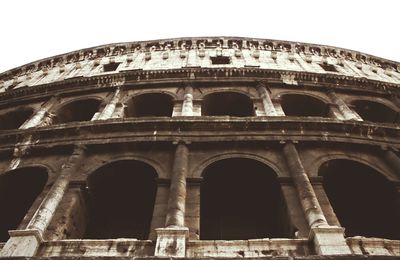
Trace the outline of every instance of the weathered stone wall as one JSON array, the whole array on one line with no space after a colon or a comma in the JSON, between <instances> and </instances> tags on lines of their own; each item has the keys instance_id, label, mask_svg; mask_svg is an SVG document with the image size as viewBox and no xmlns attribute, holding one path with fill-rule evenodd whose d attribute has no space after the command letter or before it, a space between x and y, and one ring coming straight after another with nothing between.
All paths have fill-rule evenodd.
<instances>
[{"instance_id":1,"label":"weathered stone wall","mask_svg":"<svg viewBox=\"0 0 400 260\"><path fill-rule=\"evenodd\" d=\"M33 63L0 75L0 125L17 119L23 121L16 128L0 130L0 177L28 167L45 167L48 175L47 183L25 214L21 223L12 230L7 243L0 243L0 257L76 258L127 257L131 258L166 257L198 258L329 259L382 259L400 256L399 240L359 236L347 237L324 188L320 168L327 160L346 159L366 165L381 175L400 192L400 141L399 65L379 58L331 47L251 39L202 39L193 38L179 41L113 45L79 51ZM233 240L201 240L201 195L206 168L224 159L247 159L264 164L276 177L282 196L282 221L288 231L286 237ZM84 239L90 221L89 178L100 169L115 162L129 160L142 162L155 171L155 199L147 238ZM235 93L252 105L249 113L243 116L229 114L205 115L207 97L217 94ZM395 117L381 121L368 121L357 113L355 103L360 100L383 104ZM147 116L127 117L137 99L149 94L165 95L173 104L151 103L143 107ZM229 107L240 110L247 109L243 103L235 103L235 95L227 96L231 101L221 99L213 108ZM299 111L311 113L321 107L328 108L324 116L302 115ZM151 114L157 106L172 110L168 116ZM131 201L148 198L120 198L129 208ZM32 110L32 115L19 118L18 111ZM293 95L293 103L283 104L286 95ZM212 64L220 58L229 64ZM69 117L68 121L58 125L61 117ZM115 70L106 71L108 65L117 65ZM286 116L287 109L300 115ZM217 196L224 194L226 187L222 186ZM91 110L84 120L78 118ZM304 103L304 96L314 102ZM368 104L363 112L368 113Z\"/></svg>"}]
</instances>

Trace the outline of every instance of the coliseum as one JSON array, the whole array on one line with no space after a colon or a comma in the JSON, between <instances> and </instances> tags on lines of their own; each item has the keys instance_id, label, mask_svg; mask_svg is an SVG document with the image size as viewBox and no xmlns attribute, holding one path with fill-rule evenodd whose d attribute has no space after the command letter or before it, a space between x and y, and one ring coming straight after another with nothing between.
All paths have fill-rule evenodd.
<instances>
[{"instance_id":1,"label":"coliseum","mask_svg":"<svg viewBox=\"0 0 400 260\"><path fill-rule=\"evenodd\" d=\"M342 48L295 42L234 37L204 37L171 39L111 44L75 51L33 62L0 74L0 259L156 259L160 258L219 259L398 259L400 255L400 63Z\"/></svg>"}]
</instances>

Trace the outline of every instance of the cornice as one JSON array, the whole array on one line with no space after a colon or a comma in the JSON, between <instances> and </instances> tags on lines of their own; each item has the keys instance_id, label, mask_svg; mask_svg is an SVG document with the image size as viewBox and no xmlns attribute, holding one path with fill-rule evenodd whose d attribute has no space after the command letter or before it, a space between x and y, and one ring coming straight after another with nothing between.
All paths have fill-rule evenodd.
<instances>
[{"instance_id":1,"label":"cornice","mask_svg":"<svg viewBox=\"0 0 400 260\"><path fill-rule=\"evenodd\" d=\"M253 82L262 81L273 84L280 84L294 87L306 85L312 87L319 87L349 91L369 92L379 94L387 94L398 93L399 89L397 84L379 81L363 78L357 78L340 75L326 74L319 74L307 72L299 72L280 70L269 70L253 68L234 69L232 68L183 68L185 69L159 70L148 71L138 70L128 71L112 74L73 78L58 82L40 85L33 87L24 87L9 91L0 93L0 105L8 103L25 98L31 99L42 98L46 95L65 95L72 92L95 91L123 85L127 87L132 87L147 84L153 87L153 84L190 82L191 84L200 85L204 83L225 81L252 84ZM291 77L291 82L286 82L286 77Z\"/></svg>"},{"instance_id":2,"label":"cornice","mask_svg":"<svg viewBox=\"0 0 400 260\"><path fill-rule=\"evenodd\" d=\"M393 79L397 82L400 78L398 77L400 70L400 63L351 50L323 45L285 41L236 37L196 37L192 38L181 38L109 44L75 51L47 58L15 68L0 74L0 85L5 84L6 80L11 82L6 87L8 92L14 87L12 81L18 84L21 76L25 77L22 81L26 81L26 76L36 72L47 75L51 69L57 67L60 71L65 69L66 64L74 64L79 70L82 62L87 61L93 61L93 64L100 64L102 58L107 58L107 62L113 62L117 59L122 59L125 61L132 61L138 54L151 58L151 53L161 53L163 58L168 59L170 51L179 51L182 58L186 56L188 51L195 50L198 52L203 49L213 53L218 50L230 50L234 51L234 55L240 57L242 51L246 50L250 51L248 55L254 57L258 57L260 51L267 51L273 56L277 53L286 53L283 59L292 60L294 54L299 54L304 60L312 64L314 56L318 63L333 59L342 64L344 61L351 62L352 67L362 68L365 65L383 69L385 74L390 77L392 73L397 73ZM138 65L137 69L145 69L145 62ZM165 69L168 70L168 62L166 62ZM389 83L391 80L381 80ZM335 76L342 76L340 72ZM53 83L60 80L54 79ZM355 71L354 75L359 75ZM155 70L151 69L149 73ZM36 87L36 83L32 83Z\"/></svg>"},{"instance_id":3,"label":"cornice","mask_svg":"<svg viewBox=\"0 0 400 260\"><path fill-rule=\"evenodd\" d=\"M146 118L134 118L72 123L32 129L4 131L0 132L0 150L13 149L18 140L23 140L24 136L32 135L31 147L50 147L60 145L69 145L76 143L88 145L135 142L173 142L178 140L187 141L192 143L201 142L226 142L230 141L243 142L258 142L271 141L280 142L288 140L310 142L336 142L395 147L400 149L400 126L389 124L376 124L354 121L343 121L321 118L312 119L280 117L255 117L241 118L219 117L202 117Z\"/></svg>"}]
</instances>

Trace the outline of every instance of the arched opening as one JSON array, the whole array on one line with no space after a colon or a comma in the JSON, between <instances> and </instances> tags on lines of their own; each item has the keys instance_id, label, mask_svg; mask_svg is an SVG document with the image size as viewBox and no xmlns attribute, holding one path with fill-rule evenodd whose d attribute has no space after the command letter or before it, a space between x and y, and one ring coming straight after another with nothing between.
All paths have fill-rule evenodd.
<instances>
[{"instance_id":1,"label":"arched opening","mask_svg":"<svg viewBox=\"0 0 400 260\"><path fill-rule=\"evenodd\" d=\"M329 117L329 105L318 99L311 96L298 94L284 94L281 99L281 105L284 112L286 116L307 117Z\"/></svg>"},{"instance_id":2,"label":"arched opening","mask_svg":"<svg viewBox=\"0 0 400 260\"><path fill-rule=\"evenodd\" d=\"M387 106L381 103L364 100L358 100L353 102L353 106L355 111L362 117L362 119L366 121L388 123L394 123L398 121L398 113Z\"/></svg>"},{"instance_id":3,"label":"arched opening","mask_svg":"<svg viewBox=\"0 0 400 260\"><path fill-rule=\"evenodd\" d=\"M323 176L323 186L326 192L330 202L339 221L344 228L347 236L357 236L376 237L392 239L400 239L400 213L399 196L394 186L381 174L371 167L355 161L340 159L336 159L324 163L319 170L319 175Z\"/></svg>"},{"instance_id":4,"label":"arched opening","mask_svg":"<svg viewBox=\"0 0 400 260\"><path fill-rule=\"evenodd\" d=\"M93 117L95 113L99 111L99 106L100 108L101 101L96 99L82 99L84 100L79 100L68 103L56 111L56 116L53 120L53 124L58 124L71 122L86 121L90 121Z\"/></svg>"},{"instance_id":5,"label":"arched opening","mask_svg":"<svg viewBox=\"0 0 400 260\"><path fill-rule=\"evenodd\" d=\"M1 207L0 220L0 242L5 242L9 239L8 230L13 230L17 228L37 197L42 191L47 181L48 177L47 170L41 167L27 167L14 170L0 175L0 203Z\"/></svg>"},{"instance_id":6,"label":"arched opening","mask_svg":"<svg viewBox=\"0 0 400 260\"><path fill-rule=\"evenodd\" d=\"M234 158L232 159L224 159L211 164L203 172L203 181L201 185L200 238L204 240L231 240L265 238L284 237L288 237L288 223L285 205L279 183L277 181L275 172L269 167L260 162L254 160L242 158Z\"/></svg>"},{"instance_id":7,"label":"arched opening","mask_svg":"<svg viewBox=\"0 0 400 260\"><path fill-rule=\"evenodd\" d=\"M147 116L164 117L171 117L173 110L173 102L172 97L166 94L158 93L149 93L145 94L142 94L134 97L127 102L127 107L125 111L126 117L143 117Z\"/></svg>"},{"instance_id":8,"label":"arched opening","mask_svg":"<svg viewBox=\"0 0 400 260\"><path fill-rule=\"evenodd\" d=\"M27 109L16 110L0 115L0 130L4 130L17 129L26 121L31 117L33 113L33 109L29 109L25 108Z\"/></svg>"},{"instance_id":9,"label":"arched opening","mask_svg":"<svg viewBox=\"0 0 400 260\"><path fill-rule=\"evenodd\" d=\"M85 238L94 239L102 239L125 238L147 239L149 232L154 206L156 191L156 180L157 174L154 168L143 162L132 160L122 160L105 165L93 172L88 179L88 185L87 200L89 216Z\"/></svg>"},{"instance_id":10,"label":"arched opening","mask_svg":"<svg viewBox=\"0 0 400 260\"><path fill-rule=\"evenodd\" d=\"M253 116L254 114L253 102L248 96L240 93L232 92L219 92L206 95L203 100L202 105L202 115L209 116L231 116L240 117Z\"/></svg>"}]
</instances>

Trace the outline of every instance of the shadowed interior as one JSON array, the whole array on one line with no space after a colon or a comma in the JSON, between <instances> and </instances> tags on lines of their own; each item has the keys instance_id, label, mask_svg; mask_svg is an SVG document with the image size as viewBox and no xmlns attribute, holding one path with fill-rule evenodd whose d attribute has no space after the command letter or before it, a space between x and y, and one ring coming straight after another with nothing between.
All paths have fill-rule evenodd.
<instances>
[{"instance_id":1,"label":"shadowed interior","mask_svg":"<svg viewBox=\"0 0 400 260\"><path fill-rule=\"evenodd\" d=\"M99 239L126 238L148 239L148 237L154 206L156 191L156 180L157 174L154 168L143 162L131 160L124 160L111 163L104 166L92 173L88 180L87 202L89 214L88 227L84 238Z\"/></svg>"},{"instance_id":2,"label":"shadowed interior","mask_svg":"<svg viewBox=\"0 0 400 260\"><path fill-rule=\"evenodd\" d=\"M204 97L202 104L202 115L209 116L234 116L238 117L253 116L254 114L253 102L249 97L245 95L240 93L230 92L219 92L210 94Z\"/></svg>"},{"instance_id":3,"label":"shadowed interior","mask_svg":"<svg viewBox=\"0 0 400 260\"><path fill-rule=\"evenodd\" d=\"M136 96L131 99L127 102L127 107L125 111L126 117L138 117L153 116L162 117L160 116L168 117L172 117L173 108L173 104L172 97L166 94L154 93L147 93L149 94L144 94Z\"/></svg>"},{"instance_id":4,"label":"shadowed interior","mask_svg":"<svg viewBox=\"0 0 400 260\"><path fill-rule=\"evenodd\" d=\"M67 104L62 107L56 112L56 116L52 123L57 124L72 122L85 121L90 121L93 117L95 113L99 111L101 101L94 99L85 99L71 102Z\"/></svg>"},{"instance_id":5,"label":"shadowed interior","mask_svg":"<svg viewBox=\"0 0 400 260\"><path fill-rule=\"evenodd\" d=\"M318 99L307 95L295 94L287 94L282 96L281 103L282 108L286 116L309 117L329 117L329 106L325 103Z\"/></svg>"},{"instance_id":6,"label":"shadowed interior","mask_svg":"<svg viewBox=\"0 0 400 260\"><path fill-rule=\"evenodd\" d=\"M37 167L28 167L14 170L1 175L0 176L0 204L2 208L0 215L0 242L5 242L9 237L8 230L15 230L21 222L37 197L42 191L47 181L48 177L47 171L45 168Z\"/></svg>"},{"instance_id":7,"label":"shadowed interior","mask_svg":"<svg viewBox=\"0 0 400 260\"><path fill-rule=\"evenodd\" d=\"M379 122L394 123L398 122L398 113L385 105L375 102L363 100L359 100L352 103L355 111L361 116L363 120L368 121L375 122Z\"/></svg>"},{"instance_id":8,"label":"shadowed interior","mask_svg":"<svg viewBox=\"0 0 400 260\"><path fill-rule=\"evenodd\" d=\"M288 224L285 205L279 183L277 182L275 172L267 166L255 160L240 158L226 159L215 162L206 168L203 174L204 179L201 185L201 209L200 238L204 240L214 240L216 239L227 240L284 237L288 237Z\"/></svg>"},{"instance_id":9,"label":"shadowed interior","mask_svg":"<svg viewBox=\"0 0 400 260\"><path fill-rule=\"evenodd\" d=\"M323 176L323 186L336 215L341 224L345 229L346 236L357 236L376 237L394 239L400 239L400 225L399 221L400 215L399 195L393 185L381 174L372 168L355 161L338 159L326 162L320 168L319 175Z\"/></svg>"},{"instance_id":10,"label":"shadowed interior","mask_svg":"<svg viewBox=\"0 0 400 260\"><path fill-rule=\"evenodd\" d=\"M5 130L16 129L18 128L27 120L33 115L33 110L31 109L23 109L19 110L13 111L0 115L0 130Z\"/></svg>"}]
</instances>

